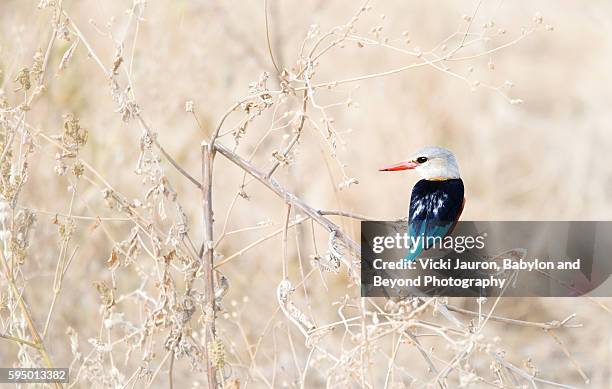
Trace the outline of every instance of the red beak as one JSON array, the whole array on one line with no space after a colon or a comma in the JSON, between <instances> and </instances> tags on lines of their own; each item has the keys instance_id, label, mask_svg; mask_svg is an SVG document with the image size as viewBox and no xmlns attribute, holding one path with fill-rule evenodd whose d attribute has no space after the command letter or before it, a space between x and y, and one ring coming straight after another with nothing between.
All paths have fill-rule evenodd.
<instances>
[{"instance_id":1,"label":"red beak","mask_svg":"<svg viewBox=\"0 0 612 389\"><path fill-rule=\"evenodd\" d=\"M379 169L379 171L393 171L410 170L416 168L419 164L413 161L404 161L406 162L401 162L383 167L383 168Z\"/></svg>"}]
</instances>

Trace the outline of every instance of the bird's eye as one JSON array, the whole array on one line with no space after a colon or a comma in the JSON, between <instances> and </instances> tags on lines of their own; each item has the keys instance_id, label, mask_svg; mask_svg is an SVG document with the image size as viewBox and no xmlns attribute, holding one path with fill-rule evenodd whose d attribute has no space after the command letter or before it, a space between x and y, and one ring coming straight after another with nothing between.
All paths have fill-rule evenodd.
<instances>
[{"instance_id":1,"label":"bird's eye","mask_svg":"<svg viewBox=\"0 0 612 389\"><path fill-rule=\"evenodd\" d=\"M428 160L427 157L418 157L416 160L417 162L421 164L426 162Z\"/></svg>"}]
</instances>

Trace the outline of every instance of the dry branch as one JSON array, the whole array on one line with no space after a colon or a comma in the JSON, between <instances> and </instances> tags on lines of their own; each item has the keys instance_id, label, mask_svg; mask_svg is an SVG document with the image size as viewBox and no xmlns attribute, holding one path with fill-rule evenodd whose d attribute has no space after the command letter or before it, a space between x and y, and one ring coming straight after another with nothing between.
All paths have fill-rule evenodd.
<instances>
[{"instance_id":1,"label":"dry branch","mask_svg":"<svg viewBox=\"0 0 612 389\"><path fill-rule=\"evenodd\" d=\"M325 228L330 232L336 232L337 238L356 254L360 254L360 245L344 233L339 226L321 215L319 211L306 203L282 186L272 177L268 178L266 173L262 172L250 163L235 153L230 150L222 144L216 143L214 148L225 157L245 171L271 190L278 196L287 202L292 204L295 208L300 210ZM345 262L349 268L352 268L350 262Z\"/></svg>"},{"instance_id":2,"label":"dry branch","mask_svg":"<svg viewBox=\"0 0 612 389\"><path fill-rule=\"evenodd\" d=\"M209 316L205 322L206 327L205 347L207 369L207 375L209 388L217 388L216 369L210 355L209 349L215 340L215 305L214 297L215 291L214 287L213 266L214 253L213 242L213 223L212 194L213 156L211 145L204 143L201 145L202 151L202 197L203 219L203 229L204 231L203 244L204 249L202 258L205 287L205 292L206 306L209 311Z\"/></svg>"}]
</instances>

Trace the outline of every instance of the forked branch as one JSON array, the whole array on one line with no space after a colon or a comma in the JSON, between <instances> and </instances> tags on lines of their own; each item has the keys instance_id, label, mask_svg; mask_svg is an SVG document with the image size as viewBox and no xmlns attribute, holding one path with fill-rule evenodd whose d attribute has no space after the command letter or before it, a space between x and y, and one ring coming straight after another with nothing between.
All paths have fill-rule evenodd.
<instances>
[{"instance_id":1,"label":"forked branch","mask_svg":"<svg viewBox=\"0 0 612 389\"><path fill-rule=\"evenodd\" d=\"M360 245L344 233L339 226L323 216L320 211L307 204L299 198L279 184L273 177L267 177L267 174L261 171L244 159L220 143L216 143L215 148L218 152L245 171L271 190L279 197L307 215L325 228L330 232L335 232L337 238L356 254L360 254ZM350 268L350 260L346 265Z\"/></svg>"}]
</instances>

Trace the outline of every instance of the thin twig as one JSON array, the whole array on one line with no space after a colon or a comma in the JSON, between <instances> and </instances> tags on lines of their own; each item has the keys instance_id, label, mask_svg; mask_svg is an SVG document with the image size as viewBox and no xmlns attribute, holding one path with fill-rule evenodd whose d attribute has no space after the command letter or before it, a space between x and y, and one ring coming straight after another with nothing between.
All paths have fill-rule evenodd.
<instances>
[{"instance_id":1,"label":"thin twig","mask_svg":"<svg viewBox=\"0 0 612 389\"><path fill-rule=\"evenodd\" d=\"M271 233L255 241L243 248L237 252L229 256L218 262L214 265L214 269L216 269L227 263L237 257L241 256L247 251L267 240L268 240L279 234L283 232L284 228L285 227L278 229ZM289 223L287 229L302 223L304 221L310 219L307 217L302 217Z\"/></svg>"},{"instance_id":2,"label":"thin twig","mask_svg":"<svg viewBox=\"0 0 612 389\"><path fill-rule=\"evenodd\" d=\"M264 12L265 20L266 40L267 46L271 61L278 74L281 74L279 67L276 62L271 45L270 34L268 15L268 0L264 0Z\"/></svg>"},{"instance_id":3,"label":"thin twig","mask_svg":"<svg viewBox=\"0 0 612 389\"><path fill-rule=\"evenodd\" d=\"M290 203L316 221L330 232L336 231L338 239L342 242L355 253L360 253L360 245L347 236L336 224L319 214L319 211L304 202L292 193L283 187L273 178L266 177L266 174L257 169L251 164L221 144L216 144L215 147L221 154L255 178L284 200Z\"/></svg>"},{"instance_id":4,"label":"thin twig","mask_svg":"<svg viewBox=\"0 0 612 389\"><path fill-rule=\"evenodd\" d=\"M504 323L528 327L533 327L543 329L545 330L561 328L581 328L583 324L567 324L568 320L576 316L572 315L567 319L562 321L540 322L532 322L491 315L488 320ZM466 315L474 316L483 318L487 316L484 313L480 314L476 312L453 306L447 305L447 309L451 311Z\"/></svg>"}]
</instances>

